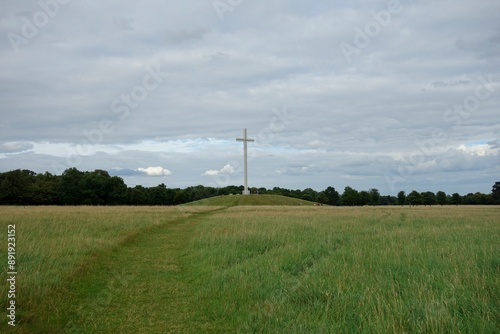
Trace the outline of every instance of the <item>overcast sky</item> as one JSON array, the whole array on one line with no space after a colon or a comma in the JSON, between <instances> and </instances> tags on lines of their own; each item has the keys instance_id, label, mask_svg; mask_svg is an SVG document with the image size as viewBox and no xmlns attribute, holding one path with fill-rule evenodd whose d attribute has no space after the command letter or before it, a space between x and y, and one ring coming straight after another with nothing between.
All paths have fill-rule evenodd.
<instances>
[{"instance_id":1,"label":"overcast sky","mask_svg":"<svg viewBox=\"0 0 500 334\"><path fill-rule=\"evenodd\" d=\"M236 141L246 127L254 143L249 143L249 186L322 190L331 185L341 192L347 185L363 191L375 187L383 194L395 194L400 190L490 193L493 183L500 178L500 0L432 0L368 1L297 0L81 1L59 0L23 1L0 0L0 172L21 168L58 174L70 167L86 170L104 169L123 178L128 186L154 186L164 182L168 187L243 185L243 144Z\"/></svg>"}]
</instances>

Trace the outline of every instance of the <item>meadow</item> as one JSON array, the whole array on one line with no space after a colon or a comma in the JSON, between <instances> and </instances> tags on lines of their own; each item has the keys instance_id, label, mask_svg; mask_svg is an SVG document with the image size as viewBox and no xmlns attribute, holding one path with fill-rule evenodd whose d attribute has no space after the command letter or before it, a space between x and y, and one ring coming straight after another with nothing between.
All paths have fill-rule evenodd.
<instances>
[{"instance_id":1,"label":"meadow","mask_svg":"<svg viewBox=\"0 0 500 334\"><path fill-rule=\"evenodd\" d=\"M499 333L500 327L500 206L400 207L320 207L301 205L237 206L230 197L230 204L216 206L140 207L0 207L0 256L2 264L0 291L0 304L3 311L0 332L7 333ZM16 327L8 326L7 241L8 225L16 224Z\"/></svg>"}]
</instances>

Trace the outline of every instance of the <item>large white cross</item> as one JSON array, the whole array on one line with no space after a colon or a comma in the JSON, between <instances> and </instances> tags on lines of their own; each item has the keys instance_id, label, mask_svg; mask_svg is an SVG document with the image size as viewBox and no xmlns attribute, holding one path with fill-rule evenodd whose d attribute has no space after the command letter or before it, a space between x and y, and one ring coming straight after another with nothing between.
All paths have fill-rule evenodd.
<instances>
[{"instance_id":1,"label":"large white cross","mask_svg":"<svg viewBox=\"0 0 500 334\"><path fill-rule=\"evenodd\" d=\"M246 127L243 132L243 138L239 138L235 139L238 141L242 141L244 144L244 186L243 195L249 195L250 193L248 189L248 183L247 176L248 178L247 169L247 142L254 142L254 139L251 139L247 138L247 132Z\"/></svg>"}]
</instances>

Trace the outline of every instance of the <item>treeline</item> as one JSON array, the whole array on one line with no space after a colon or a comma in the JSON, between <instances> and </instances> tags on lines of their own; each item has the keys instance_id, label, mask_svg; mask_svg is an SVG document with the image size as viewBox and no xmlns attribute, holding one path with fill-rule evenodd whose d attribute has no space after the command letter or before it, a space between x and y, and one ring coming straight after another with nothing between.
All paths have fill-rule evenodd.
<instances>
[{"instance_id":1,"label":"treeline","mask_svg":"<svg viewBox=\"0 0 500 334\"><path fill-rule=\"evenodd\" d=\"M71 168L64 171L62 175L53 175L47 172L40 174L27 170L17 170L0 173L0 205L176 205L211 197L222 195L234 195L242 193L243 186L229 186L221 188L198 186L183 189L177 188L169 188L163 183L153 187L144 187L139 185L134 187L127 187L122 178L115 176L110 176L108 172L103 170L87 171L80 171L75 168ZM347 186L341 195L334 187L328 187L324 190L319 192L309 188L302 190L293 190L276 187L272 189L260 188L250 188L252 194L274 194L297 198L329 205L344 206L387 205L475 205L500 204L500 182L495 182L491 194L473 193L462 196L457 193L449 195L440 190L436 193L411 191L408 195L403 191L399 192L397 196L382 196L377 189L359 191Z\"/></svg>"}]
</instances>

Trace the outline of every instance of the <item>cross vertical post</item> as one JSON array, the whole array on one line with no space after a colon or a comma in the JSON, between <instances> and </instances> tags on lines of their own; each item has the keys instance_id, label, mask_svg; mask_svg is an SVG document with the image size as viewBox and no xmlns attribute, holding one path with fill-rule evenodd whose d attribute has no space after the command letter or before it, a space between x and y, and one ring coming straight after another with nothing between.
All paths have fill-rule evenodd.
<instances>
[{"instance_id":1,"label":"cross vertical post","mask_svg":"<svg viewBox=\"0 0 500 334\"><path fill-rule=\"evenodd\" d=\"M243 132L243 138L239 138L235 139L238 141L242 141L244 144L244 186L243 195L249 195L250 193L248 189L248 183L247 162L247 143L250 142L254 142L254 139L251 139L247 138L247 129L245 128Z\"/></svg>"}]
</instances>

